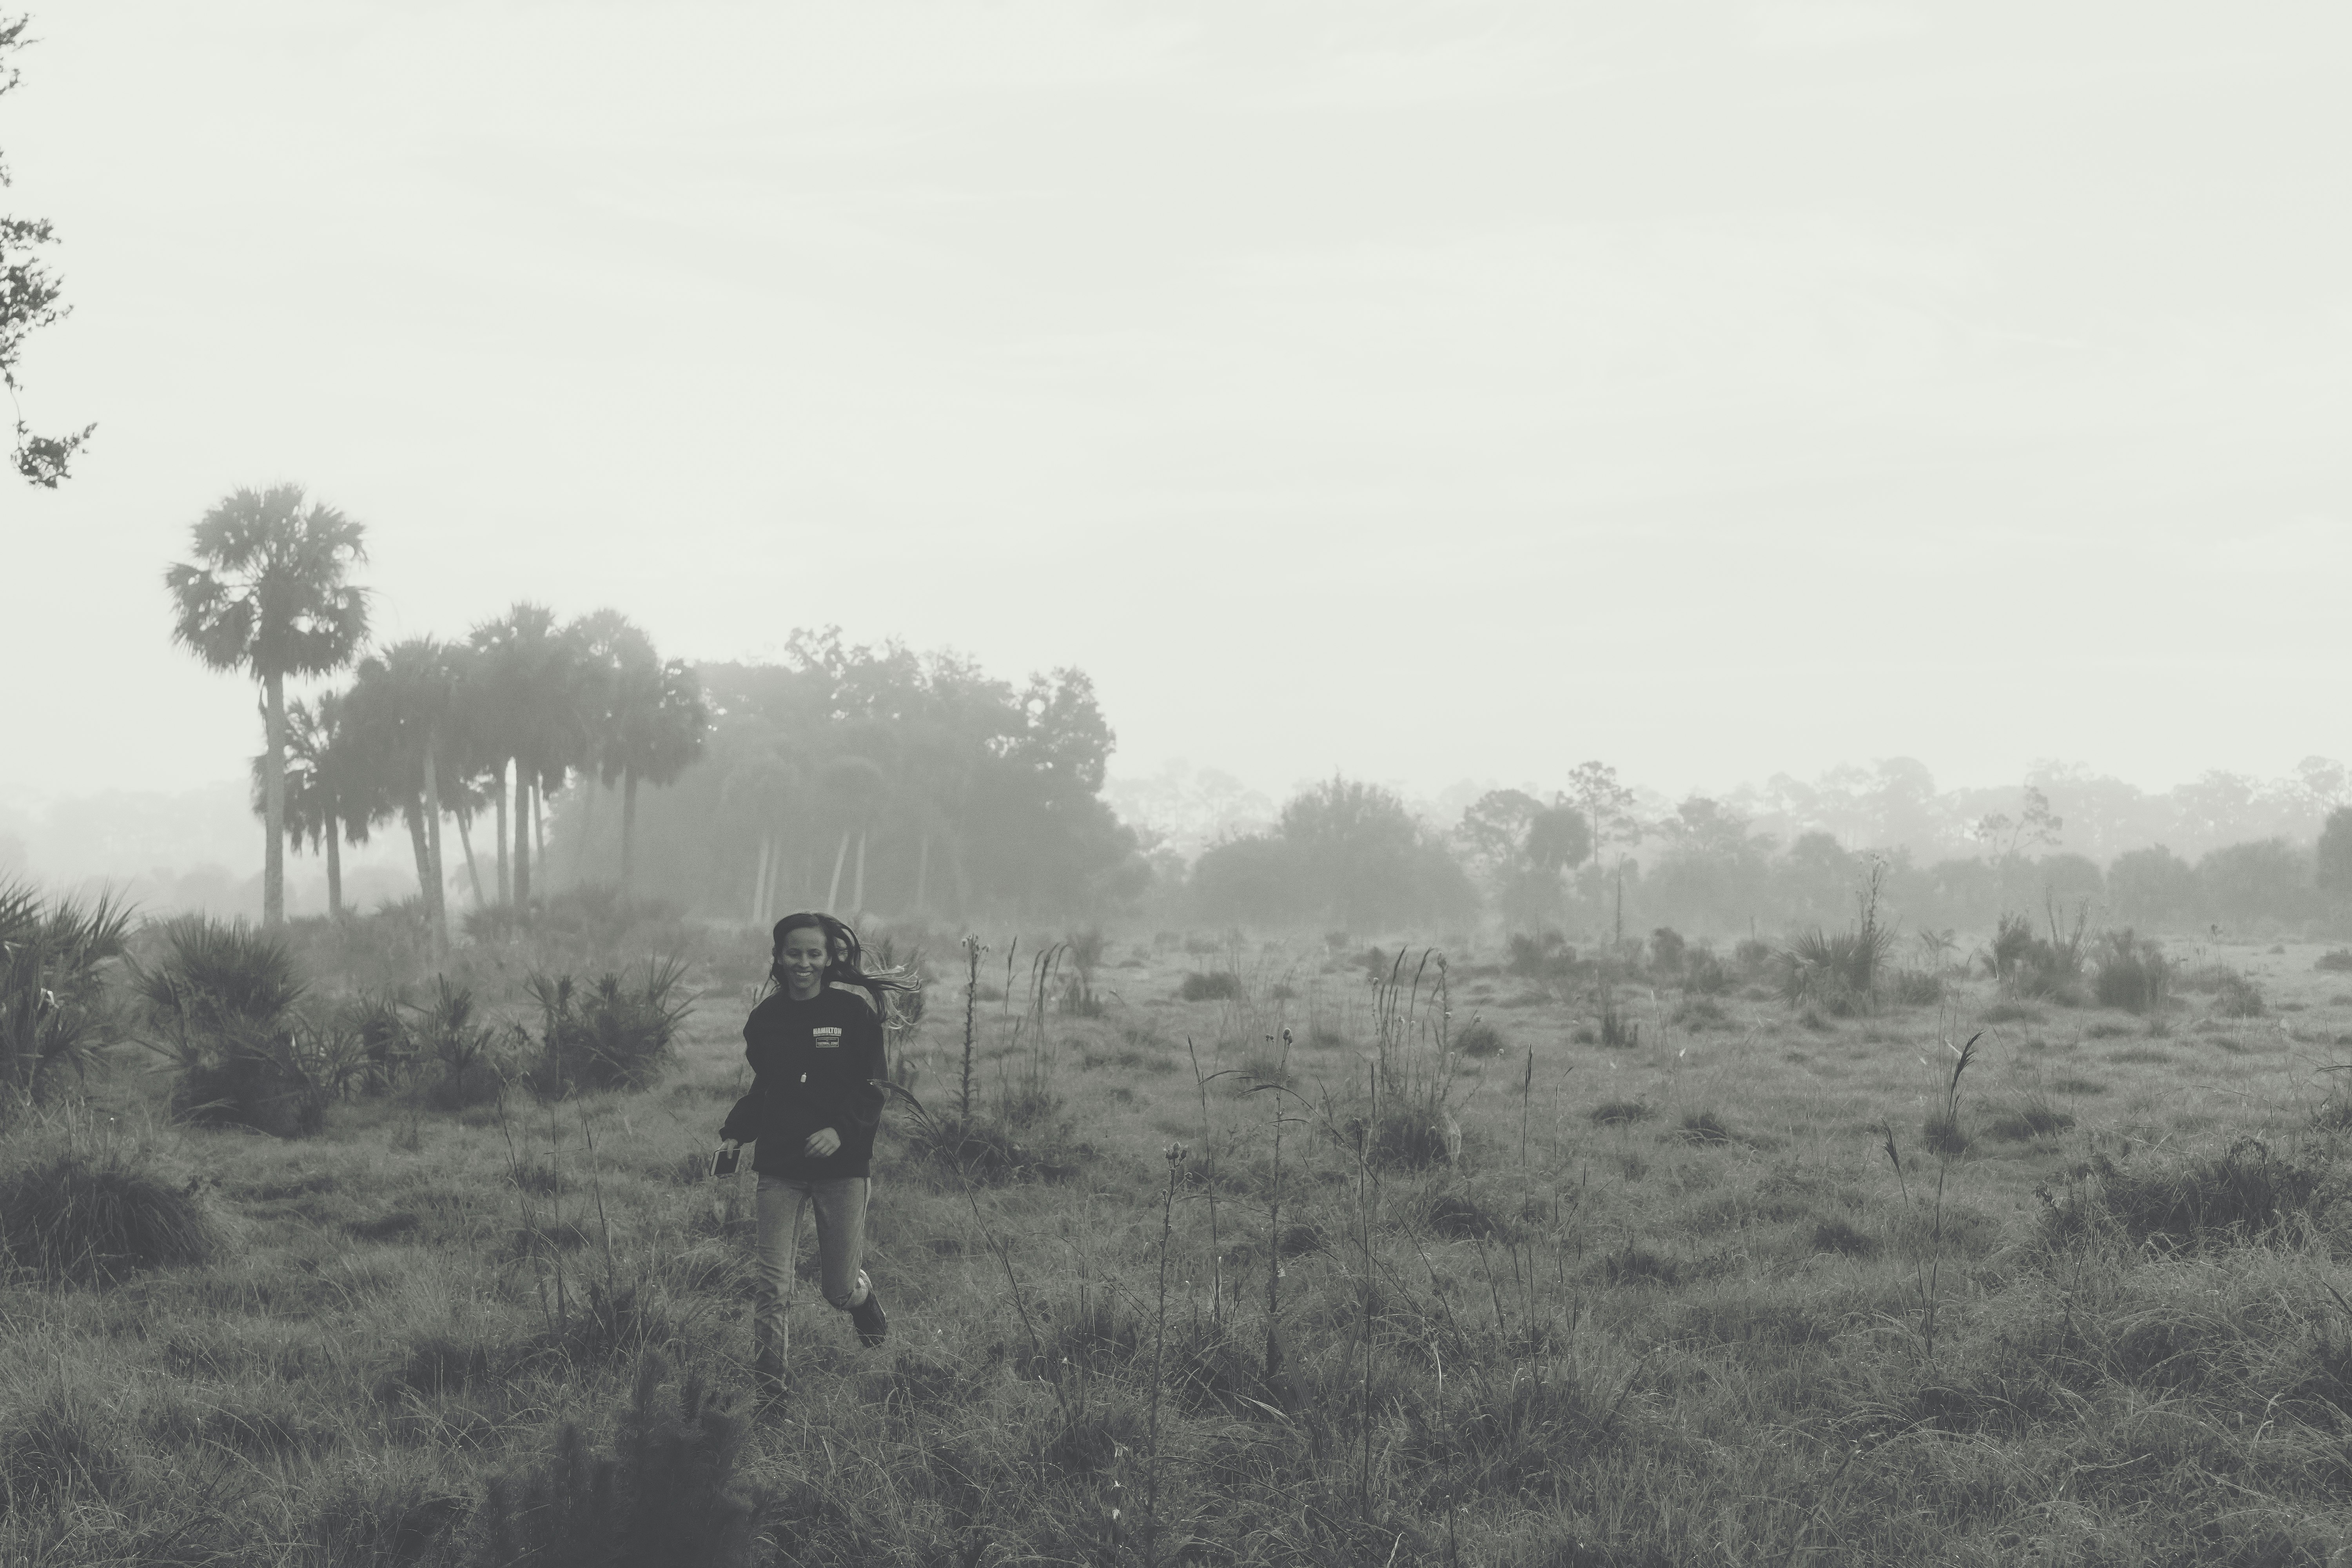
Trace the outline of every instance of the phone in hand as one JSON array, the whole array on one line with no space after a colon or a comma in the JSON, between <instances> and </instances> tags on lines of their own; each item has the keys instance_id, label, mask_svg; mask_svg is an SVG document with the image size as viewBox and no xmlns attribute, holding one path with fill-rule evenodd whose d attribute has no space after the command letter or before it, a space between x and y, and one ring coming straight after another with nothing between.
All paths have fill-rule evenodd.
<instances>
[{"instance_id":1,"label":"phone in hand","mask_svg":"<svg viewBox=\"0 0 2352 1568\"><path fill-rule=\"evenodd\" d=\"M740 1147L722 1147L714 1157L711 1169L712 1177L726 1177L735 1173L740 1163Z\"/></svg>"}]
</instances>

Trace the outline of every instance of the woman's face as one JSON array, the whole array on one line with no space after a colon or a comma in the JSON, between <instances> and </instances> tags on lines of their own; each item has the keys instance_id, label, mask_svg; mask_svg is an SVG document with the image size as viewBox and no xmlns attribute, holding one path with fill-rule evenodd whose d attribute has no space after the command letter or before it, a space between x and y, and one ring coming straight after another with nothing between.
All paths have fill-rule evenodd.
<instances>
[{"instance_id":1,"label":"woman's face","mask_svg":"<svg viewBox=\"0 0 2352 1568\"><path fill-rule=\"evenodd\" d=\"M819 993L827 962L827 943L824 931L814 927L800 927L788 931L776 953L777 965L783 977L788 994L795 1000L808 1000Z\"/></svg>"}]
</instances>

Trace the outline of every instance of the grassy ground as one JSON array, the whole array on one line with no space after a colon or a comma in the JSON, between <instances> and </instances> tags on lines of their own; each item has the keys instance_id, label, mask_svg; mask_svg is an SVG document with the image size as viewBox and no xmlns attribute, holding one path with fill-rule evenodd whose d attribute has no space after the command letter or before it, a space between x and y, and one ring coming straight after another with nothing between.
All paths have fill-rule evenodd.
<instances>
[{"instance_id":1,"label":"grassy ground","mask_svg":"<svg viewBox=\"0 0 2352 1568\"><path fill-rule=\"evenodd\" d=\"M211 1261L96 1285L0 1286L0 1561L10 1564L584 1562L1498 1563L2326 1563L2352 1537L2352 1289L2328 1208L2262 1241L2145 1245L2081 1218L2139 1174L2180 1172L2248 1137L2333 1194L2331 1068L2352 1042L2352 977L2313 969L2319 949L2175 951L2181 962L2244 971L2265 1010L2229 1016L2196 990L2159 1015L2001 1001L1986 980L1949 982L1939 1004L1806 1018L1755 984L1710 999L1632 984L1614 994L1639 1041L1601 1043L1596 996L1456 961L1446 1033L1492 1025L1491 1054L1441 1064L1430 1046L1433 976L1385 1015L1361 966L1307 946L1201 954L1116 944L1097 978L1097 1016L984 1003L975 1093L1018 1173L918 1156L900 1112L878 1150L867 1262L894 1312L890 1345L872 1352L804 1286L789 1396L765 1408L749 1399L749 1191L700 1174L740 1071L741 994L705 994L675 1070L648 1092L431 1114L387 1100L338 1105L322 1137L300 1142L164 1126L161 1087L123 1071L14 1136L13 1162L67 1146L155 1163L195 1187L218 1242ZM961 1007L950 976L908 1056L915 1093L937 1114L953 1102ZM1236 971L1239 995L1181 1001L1186 971ZM1948 1122L1956 1046L1981 1033ZM1412 1164L1459 1131L1459 1159Z\"/></svg>"}]
</instances>

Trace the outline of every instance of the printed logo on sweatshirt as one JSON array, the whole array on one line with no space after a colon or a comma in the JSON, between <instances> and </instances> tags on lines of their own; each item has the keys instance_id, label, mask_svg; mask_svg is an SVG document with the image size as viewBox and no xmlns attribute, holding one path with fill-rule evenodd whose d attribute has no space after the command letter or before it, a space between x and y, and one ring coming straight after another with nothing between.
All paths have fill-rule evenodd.
<instances>
[{"instance_id":1,"label":"printed logo on sweatshirt","mask_svg":"<svg viewBox=\"0 0 2352 1568\"><path fill-rule=\"evenodd\" d=\"M820 1026L813 1030L814 1048L824 1049L839 1047L844 1031L836 1026Z\"/></svg>"}]
</instances>

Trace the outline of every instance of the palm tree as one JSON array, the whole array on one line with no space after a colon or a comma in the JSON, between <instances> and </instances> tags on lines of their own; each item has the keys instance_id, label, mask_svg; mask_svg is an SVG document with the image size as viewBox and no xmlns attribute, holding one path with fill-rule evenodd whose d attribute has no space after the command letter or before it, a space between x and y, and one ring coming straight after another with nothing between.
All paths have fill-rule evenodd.
<instances>
[{"instance_id":1,"label":"palm tree","mask_svg":"<svg viewBox=\"0 0 2352 1568\"><path fill-rule=\"evenodd\" d=\"M500 835L499 883L501 899L522 906L530 897L533 791L560 784L585 749L586 730L579 694L580 667L577 644L558 630L552 613L541 605L519 600L503 617L474 626L467 640L475 658L467 683L465 729L494 780L493 793ZM512 874L506 852L507 800L506 775L509 763L515 771Z\"/></svg>"},{"instance_id":2,"label":"palm tree","mask_svg":"<svg viewBox=\"0 0 2352 1568\"><path fill-rule=\"evenodd\" d=\"M241 488L209 510L191 530L196 563L173 563L163 576L176 605L173 637L213 669L245 670L264 688L265 748L262 755L265 823L264 923L275 927L284 920L283 849L285 825L285 679L328 674L349 664L368 637L365 591L345 581L350 566L365 560L364 527L323 503L308 503L300 487L283 483L262 491Z\"/></svg>"},{"instance_id":3,"label":"palm tree","mask_svg":"<svg viewBox=\"0 0 2352 1568\"><path fill-rule=\"evenodd\" d=\"M288 839L298 851L306 841L314 850L324 847L331 918L340 920L342 913L340 843L366 844L373 823L391 812L382 789L362 763L356 742L345 724L345 694L329 690L310 705L298 699L288 704L285 818ZM267 757L256 756L252 766L252 804L257 816L265 814Z\"/></svg>"},{"instance_id":4,"label":"palm tree","mask_svg":"<svg viewBox=\"0 0 2352 1568\"><path fill-rule=\"evenodd\" d=\"M623 787L621 882L625 889L634 879L634 822L640 781L666 787L701 754L709 718L697 676L683 660L662 661L649 637L617 611L604 608L576 621L569 631L581 651L581 690L587 710L589 752L583 761L607 787L618 782Z\"/></svg>"},{"instance_id":5,"label":"palm tree","mask_svg":"<svg viewBox=\"0 0 2352 1568\"><path fill-rule=\"evenodd\" d=\"M454 734L458 668L451 649L428 636L404 640L362 664L346 702L346 722L352 733L354 761L383 791L387 805L406 818L425 908L438 949L446 947L447 930L441 838L442 803L463 789L463 760Z\"/></svg>"}]
</instances>

